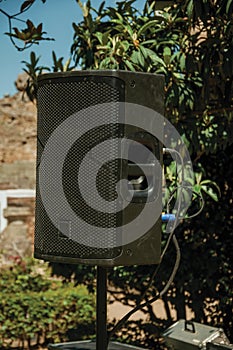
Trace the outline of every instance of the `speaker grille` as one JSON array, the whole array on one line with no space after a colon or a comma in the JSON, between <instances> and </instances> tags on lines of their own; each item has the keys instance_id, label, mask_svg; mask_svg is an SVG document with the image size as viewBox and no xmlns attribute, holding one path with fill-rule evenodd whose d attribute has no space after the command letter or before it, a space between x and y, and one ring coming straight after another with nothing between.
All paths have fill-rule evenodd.
<instances>
[{"instance_id":1,"label":"speaker grille","mask_svg":"<svg viewBox=\"0 0 233 350\"><path fill-rule=\"evenodd\" d=\"M120 254L121 249L93 248L83 243L89 241L91 246L96 239L95 227L108 227L108 242L99 240L99 245L114 247L119 239L115 231L120 217L116 214L116 207L112 208L114 213L107 213L110 204L116 197L115 185L119 180L119 160L117 160L118 148L114 139L120 136L119 120L120 111L115 104L105 108L98 107L96 116L98 123L102 125L87 132L82 132L83 125L78 120L78 112L87 108L98 104L121 101L124 94L124 86L119 78L108 77L102 78L90 76L86 77L76 77L72 81L58 78L51 81L42 81L38 89L38 166L40 166L40 158L47 141L58 126L73 114L77 113L77 127L83 136L74 142L67 155L63 167L63 173L62 177L63 187L67 202L79 218L92 225L93 229L87 232L86 224L73 231L74 223L69 221L69 215L63 203L55 201L53 210L56 215L58 226L62 227L62 233L56 228L49 218L42 202L37 178L36 222L35 237L35 255L45 255L89 259L113 258ZM87 169L91 178L96 176L94 169L100 160L101 155L95 146L101 142L110 139L112 146L108 148L107 158L114 160L100 167L96 180L96 184L99 194L104 200L98 202L98 195L90 192L89 183L85 184L85 171L81 176L81 181L84 185L84 190L81 194L78 182L78 172L81 164L87 152L91 151ZM50 183L47 188L48 193L52 193L54 184ZM89 205L92 201L97 204L97 208L93 208ZM58 155L62 143L62 139L57 146ZM85 124L88 125L88 111ZM78 131L73 129L74 135ZM85 199L82 197L85 192Z\"/></svg>"}]
</instances>

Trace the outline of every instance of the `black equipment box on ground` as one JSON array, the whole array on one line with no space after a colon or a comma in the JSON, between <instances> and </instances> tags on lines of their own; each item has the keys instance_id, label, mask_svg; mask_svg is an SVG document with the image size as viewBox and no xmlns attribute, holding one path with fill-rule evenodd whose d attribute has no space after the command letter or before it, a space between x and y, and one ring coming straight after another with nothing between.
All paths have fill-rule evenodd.
<instances>
[{"instance_id":1,"label":"black equipment box on ground","mask_svg":"<svg viewBox=\"0 0 233 350\"><path fill-rule=\"evenodd\" d=\"M49 344L48 349L51 350L95 350L96 348L96 342L92 341L74 341L76 342L71 342L55 344ZM122 344L118 342L110 342L108 348L108 350L147 350L142 348L141 348L130 345Z\"/></svg>"},{"instance_id":2,"label":"black equipment box on ground","mask_svg":"<svg viewBox=\"0 0 233 350\"><path fill-rule=\"evenodd\" d=\"M220 344L220 340L224 343L228 344L228 340L221 328L217 328L213 327L190 321L180 320L174 324L166 330L163 334L167 344L171 349L176 350L187 350L206 349L207 343L214 342L215 340Z\"/></svg>"}]
</instances>

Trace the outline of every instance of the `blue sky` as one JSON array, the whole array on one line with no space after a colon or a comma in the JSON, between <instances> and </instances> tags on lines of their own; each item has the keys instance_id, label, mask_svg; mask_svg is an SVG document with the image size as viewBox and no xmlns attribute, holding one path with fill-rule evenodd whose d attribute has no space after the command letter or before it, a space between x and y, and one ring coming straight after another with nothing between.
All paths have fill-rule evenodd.
<instances>
[{"instance_id":1,"label":"blue sky","mask_svg":"<svg viewBox=\"0 0 233 350\"><path fill-rule=\"evenodd\" d=\"M13 94L17 91L14 86L14 82L24 66L21 61L29 61L30 52L35 51L37 56L41 56L40 65L52 66L52 50L54 50L58 57L64 56L64 62L69 56L69 51L73 35L72 22L79 22L82 18L82 13L80 8L75 0L47 0L44 5L41 0L36 0L32 7L20 18L26 20L30 18L36 26L43 21L43 30L47 32L49 37L55 38L55 41L44 41L22 52L17 51L11 43L8 36L3 34L8 31L8 19L0 12L0 98L6 94ZM14 14L18 12L23 1L15 0L0 0L0 8L10 14ZM27 26L15 20L12 25L23 29ZM92 0L93 7L98 7L102 1ZM114 0L108 0L106 3L113 6L117 2ZM141 0L140 2L144 3L144 0Z\"/></svg>"}]
</instances>

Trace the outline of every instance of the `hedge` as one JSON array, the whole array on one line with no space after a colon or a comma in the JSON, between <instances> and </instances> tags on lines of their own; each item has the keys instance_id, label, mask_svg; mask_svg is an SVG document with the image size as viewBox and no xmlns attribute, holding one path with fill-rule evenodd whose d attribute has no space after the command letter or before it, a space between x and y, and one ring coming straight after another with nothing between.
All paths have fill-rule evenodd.
<instances>
[{"instance_id":1,"label":"hedge","mask_svg":"<svg viewBox=\"0 0 233 350\"><path fill-rule=\"evenodd\" d=\"M0 346L7 346L28 347L42 343L67 341L77 339L85 339L92 336L95 332L95 300L94 295L89 294L85 286L80 286L76 287L71 283L62 285L61 281L53 281L47 277L39 274L32 276L32 271L28 274L15 275L15 269L11 270L7 269L1 272L1 285L5 284L5 288L1 289L0 294ZM43 287L47 286L47 290L38 291L40 283ZM35 283L30 282L37 280L37 288ZM10 270L13 274L8 274ZM11 282L7 285L7 280ZM31 291L30 284L33 286Z\"/></svg>"}]
</instances>

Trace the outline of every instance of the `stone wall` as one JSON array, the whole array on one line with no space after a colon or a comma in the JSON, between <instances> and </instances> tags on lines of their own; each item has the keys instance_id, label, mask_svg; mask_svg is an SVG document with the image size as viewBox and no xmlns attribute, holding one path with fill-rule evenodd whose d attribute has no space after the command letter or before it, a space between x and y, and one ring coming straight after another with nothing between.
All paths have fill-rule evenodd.
<instances>
[{"instance_id":1,"label":"stone wall","mask_svg":"<svg viewBox=\"0 0 233 350\"><path fill-rule=\"evenodd\" d=\"M23 92L19 92L12 96L6 96L0 100L0 200L5 197L6 190L19 189L35 189L36 149L36 106L23 95ZM0 210L8 224L4 231L0 233L0 253L2 253L2 258L5 262L12 256L32 255L32 248L34 229L34 203L35 199L33 197L25 198L26 197L14 198L10 197L5 199L7 203L7 207L0 202ZM21 78L18 81L18 87Z\"/></svg>"},{"instance_id":2,"label":"stone wall","mask_svg":"<svg viewBox=\"0 0 233 350\"><path fill-rule=\"evenodd\" d=\"M24 100L23 93L18 93L13 96L7 96L0 100L0 138L1 142L0 153L0 165L17 163L19 165L21 161L24 165L28 162L30 163L35 162L36 146L36 106L31 102L27 100ZM0 174L0 186L2 186L2 174ZM20 182L15 185L19 186Z\"/></svg>"}]
</instances>

